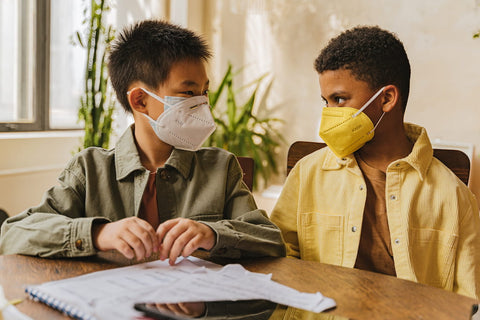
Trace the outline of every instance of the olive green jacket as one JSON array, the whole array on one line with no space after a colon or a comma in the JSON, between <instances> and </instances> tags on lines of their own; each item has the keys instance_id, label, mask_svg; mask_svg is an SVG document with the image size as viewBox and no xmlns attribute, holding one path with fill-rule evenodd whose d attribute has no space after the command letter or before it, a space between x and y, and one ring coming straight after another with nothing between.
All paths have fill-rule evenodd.
<instances>
[{"instance_id":1,"label":"olive green jacket","mask_svg":"<svg viewBox=\"0 0 480 320\"><path fill-rule=\"evenodd\" d=\"M138 215L141 201L148 179L149 171L142 166L135 143L132 125L122 136L114 149L88 148L77 154L70 162L59 177L60 185L49 188L40 204L6 220L2 226L0 237L0 254L22 254L46 257L73 257L93 255L97 252L92 243L92 222L113 221ZM164 167L157 169L156 180L158 211L161 222L174 218L181 217L200 221L211 227L216 234L216 244L210 251L212 256L231 258L262 256L285 256L285 249L279 229L269 220L264 211L257 208L252 195L242 180L242 171L234 155L221 149L213 148L203 148L195 152L174 149Z\"/></svg>"}]
</instances>

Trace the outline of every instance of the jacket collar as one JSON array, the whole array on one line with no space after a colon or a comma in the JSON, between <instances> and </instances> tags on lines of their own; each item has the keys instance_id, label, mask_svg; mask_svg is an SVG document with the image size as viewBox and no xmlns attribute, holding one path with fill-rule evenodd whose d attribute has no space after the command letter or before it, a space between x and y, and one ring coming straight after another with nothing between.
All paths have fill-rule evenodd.
<instances>
[{"instance_id":1,"label":"jacket collar","mask_svg":"<svg viewBox=\"0 0 480 320\"><path fill-rule=\"evenodd\" d=\"M115 163L117 180L121 180L125 178L135 171L146 171L146 168L142 165L135 141L134 134L134 124L132 124L123 134L116 143L115 150ZM191 151L179 150L174 148L170 156L165 163L165 167L171 167L177 170L183 177L185 179L189 176L192 169L192 164L195 153Z\"/></svg>"},{"instance_id":2,"label":"jacket collar","mask_svg":"<svg viewBox=\"0 0 480 320\"><path fill-rule=\"evenodd\" d=\"M417 125L406 123L404 125L407 137L414 143L411 153L406 157L395 161L390 164L388 168L408 165L415 169L419 174L421 181L425 177L433 157L433 149L425 129ZM344 166L356 173L361 174L361 173L353 153L343 158L338 158L329 148L322 164L322 170L338 170Z\"/></svg>"},{"instance_id":3,"label":"jacket collar","mask_svg":"<svg viewBox=\"0 0 480 320\"><path fill-rule=\"evenodd\" d=\"M430 166L433 156L433 149L430 141L426 131L424 128L413 124L405 123L405 129L408 139L415 143L411 152L407 157L398 160L390 164L389 168L397 165L397 162L402 167L403 163L408 164L418 172L421 180L424 179Z\"/></svg>"},{"instance_id":4,"label":"jacket collar","mask_svg":"<svg viewBox=\"0 0 480 320\"><path fill-rule=\"evenodd\" d=\"M181 174L184 179L187 179L190 175L191 171L193 167L193 163L195 152L191 151L181 150L174 148L171 155L167 160L165 164L166 168L168 166L173 168L177 170Z\"/></svg>"}]
</instances>

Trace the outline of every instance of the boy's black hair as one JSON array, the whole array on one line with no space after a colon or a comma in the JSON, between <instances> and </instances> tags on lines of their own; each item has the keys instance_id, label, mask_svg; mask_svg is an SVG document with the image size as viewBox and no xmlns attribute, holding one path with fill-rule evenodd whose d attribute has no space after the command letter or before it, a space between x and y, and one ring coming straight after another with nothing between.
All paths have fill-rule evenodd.
<instances>
[{"instance_id":1,"label":"boy's black hair","mask_svg":"<svg viewBox=\"0 0 480 320\"><path fill-rule=\"evenodd\" d=\"M204 39L187 29L161 20L144 20L124 29L114 42L111 49L108 61L108 70L112 85L115 90L117 98L127 112L132 112L127 96L128 86L135 81L142 81L153 90L160 85L166 81L170 72L172 65L177 62L190 59L199 59L207 61L211 57L211 53Z\"/></svg>"},{"instance_id":2,"label":"boy's black hair","mask_svg":"<svg viewBox=\"0 0 480 320\"><path fill-rule=\"evenodd\" d=\"M410 83L410 64L402 42L393 34L378 27L374 26L368 26L364 27L357 27L346 31L331 40L316 59L314 64L316 70L319 74L328 70L348 69L356 79L367 82L372 90L377 90L386 85L393 84L399 88L401 100L404 110L408 99Z\"/></svg>"}]
</instances>

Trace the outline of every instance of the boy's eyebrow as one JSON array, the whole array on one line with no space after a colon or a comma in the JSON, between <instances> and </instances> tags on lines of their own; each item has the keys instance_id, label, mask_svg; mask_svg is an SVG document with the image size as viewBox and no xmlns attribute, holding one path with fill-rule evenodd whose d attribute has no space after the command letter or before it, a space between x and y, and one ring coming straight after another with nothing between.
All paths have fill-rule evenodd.
<instances>
[{"instance_id":1,"label":"boy's eyebrow","mask_svg":"<svg viewBox=\"0 0 480 320\"><path fill-rule=\"evenodd\" d=\"M337 91L335 91L331 93L331 94L327 97L331 99L332 98L339 95L347 95L348 93L347 91L339 90ZM323 98L323 95L322 96Z\"/></svg>"},{"instance_id":2,"label":"boy's eyebrow","mask_svg":"<svg viewBox=\"0 0 480 320\"><path fill-rule=\"evenodd\" d=\"M191 80L186 80L181 83L183 85L190 86L194 86L198 85L195 81ZM211 81L207 80L205 84L205 85L209 85L209 82Z\"/></svg>"}]
</instances>

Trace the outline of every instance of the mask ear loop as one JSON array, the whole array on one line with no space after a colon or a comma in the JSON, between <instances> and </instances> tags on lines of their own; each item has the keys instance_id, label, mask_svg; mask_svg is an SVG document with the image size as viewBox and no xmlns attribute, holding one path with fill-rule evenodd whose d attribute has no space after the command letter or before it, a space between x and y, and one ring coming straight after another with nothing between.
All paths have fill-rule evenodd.
<instances>
[{"instance_id":1,"label":"mask ear loop","mask_svg":"<svg viewBox=\"0 0 480 320\"><path fill-rule=\"evenodd\" d=\"M377 127L384 116L385 114L385 112L383 112L383 113L372 130L369 132L369 134L375 131L376 127Z\"/></svg>"},{"instance_id":2,"label":"mask ear loop","mask_svg":"<svg viewBox=\"0 0 480 320\"><path fill-rule=\"evenodd\" d=\"M165 104L173 108L174 106L168 103L163 99L154 93L149 91L150 90L144 89L146 88L138 87L142 90L151 96L164 104ZM190 109L194 109L203 104L198 104L191 107L190 108ZM129 93L128 91L127 94Z\"/></svg>"},{"instance_id":3,"label":"mask ear loop","mask_svg":"<svg viewBox=\"0 0 480 320\"><path fill-rule=\"evenodd\" d=\"M364 104L352 117L353 118L357 116L365 109L370 105L370 103L374 101L383 91L385 87L385 86L380 89Z\"/></svg>"},{"instance_id":4,"label":"mask ear loop","mask_svg":"<svg viewBox=\"0 0 480 320\"><path fill-rule=\"evenodd\" d=\"M138 88L140 89L152 97L165 105L167 105L171 107L173 107L173 106L165 101L165 100L154 93L144 88L140 87ZM130 94L131 91L128 91L127 94Z\"/></svg>"}]
</instances>

